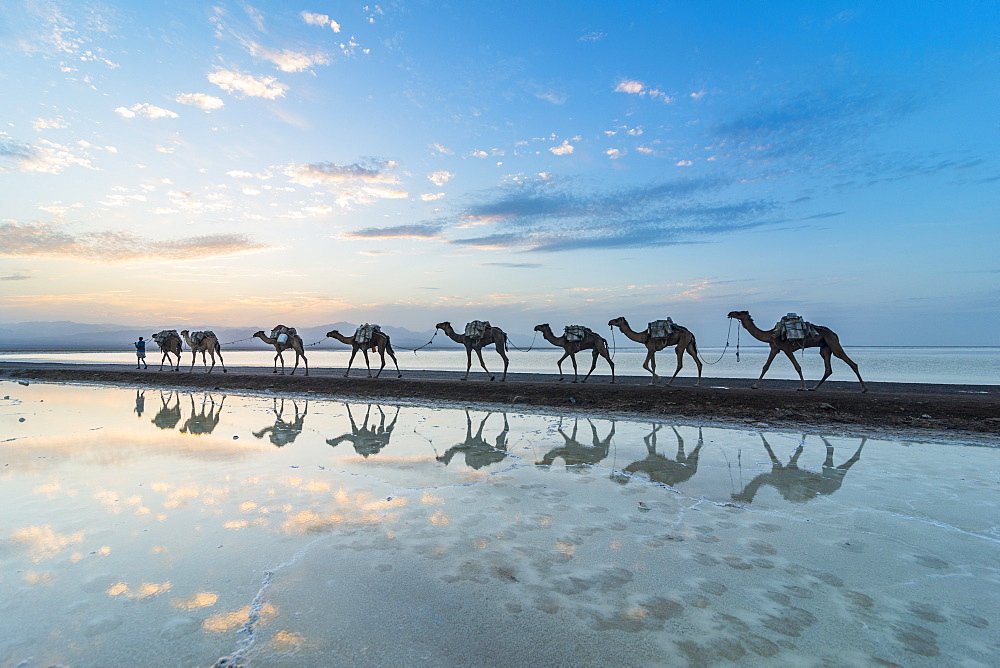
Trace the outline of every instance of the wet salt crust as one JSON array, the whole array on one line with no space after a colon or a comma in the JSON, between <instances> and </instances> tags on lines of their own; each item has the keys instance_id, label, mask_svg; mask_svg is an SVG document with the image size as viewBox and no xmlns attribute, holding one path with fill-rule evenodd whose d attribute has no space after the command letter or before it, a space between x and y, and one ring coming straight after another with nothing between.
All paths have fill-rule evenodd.
<instances>
[{"instance_id":1,"label":"wet salt crust","mask_svg":"<svg viewBox=\"0 0 1000 668\"><path fill-rule=\"evenodd\" d=\"M437 408L34 384L27 386L0 382L0 454L6 502L0 516L0 612L11 621L0 634L2 665L401 665L886 665L990 665L1000 649L994 616L998 607L997 448L640 422Z\"/></svg>"}]
</instances>

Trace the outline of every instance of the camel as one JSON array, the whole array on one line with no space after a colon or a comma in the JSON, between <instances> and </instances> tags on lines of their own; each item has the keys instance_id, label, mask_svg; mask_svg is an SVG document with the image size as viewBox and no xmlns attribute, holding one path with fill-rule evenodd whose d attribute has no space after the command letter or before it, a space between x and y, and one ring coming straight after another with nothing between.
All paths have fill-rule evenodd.
<instances>
[{"instance_id":1,"label":"camel","mask_svg":"<svg viewBox=\"0 0 1000 668\"><path fill-rule=\"evenodd\" d=\"M592 365L582 382L586 382L596 367L598 356L603 356L608 362L611 369L611 384L615 383L614 374L615 366L609 352L606 339L591 331L581 341L568 341L565 335L556 337L548 323L537 325L533 331L541 332L546 341L557 347L564 348L564 355L558 360L557 365L560 375L559 381L564 380L561 364L567 357L571 359L574 371L574 383L578 382L577 364L575 354L581 351L589 349L593 351Z\"/></svg>"},{"instance_id":2,"label":"camel","mask_svg":"<svg viewBox=\"0 0 1000 668\"><path fill-rule=\"evenodd\" d=\"M832 373L831 356L835 356L843 360L855 372L861 385L862 393L867 392L867 387L861 376L856 363L850 359L840 344L838 335L827 327L811 325L816 331L816 335L810 335L803 339L783 339L776 336L773 330L762 330L755 325L748 311L731 311L727 317L737 319L753 338L770 345L770 353L759 377L751 388L758 389L763 378L777 354L782 351L791 361L800 378L801 384L799 390L807 390L801 367L793 355L794 351L818 346L825 365L825 373L816 385L807 389L816 390Z\"/></svg>"},{"instance_id":3,"label":"camel","mask_svg":"<svg viewBox=\"0 0 1000 668\"><path fill-rule=\"evenodd\" d=\"M344 374L345 379L348 376L357 352L362 349L368 370L368 378L372 377L369 359L369 347L374 353L377 349L381 359L381 366L374 378L378 378L385 366L385 356L387 352L395 364L398 378L402 377L388 334L376 329L372 334L371 340L365 345L355 340L357 335L345 336L334 329L325 335L352 347L352 351L347 369Z\"/></svg>"},{"instance_id":4,"label":"camel","mask_svg":"<svg viewBox=\"0 0 1000 668\"><path fill-rule=\"evenodd\" d=\"M655 424L651 433L643 438L647 449L646 459L636 461L625 467L623 472L630 475L623 475L613 478L618 482L626 484L634 474L644 473L651 481L672 487L693 477L697 471L700 452L704 444L702 430L699 426L697 445L689 455L685 453L683 436L672 426L677 440L677 452L673 460L657 452L657 433L664 425Z\"/></svg>"},{"instance_id":5,"label":"camel","mask_svg":"<svg viewBox=\"0 0 1000 668\"><path fill-rule=\"evenodd\" d=\"M619 317L609 321L609 326L617 326L626 337L633 341L643 344L647 350L647 355L642 367L652 374L650 385L655 385L659 377L656 373L655 353L668 347L676 346L677 367L667 386L671 385L683 366L683 354L686 350L694 360L698 370L698 377L695 387L700 385L702 370L702 363L699 358L694 335L684 327L675 324L672 333L666 338L654 338L651 334L649 328L641 332L637 332L631 329L625 317Z\"/></svg>"},{"instance_id":6,"label":"camel","mask_svg":"<svg viewBox=\"0 0 1000 668\"><path fill-rule=\"evenodd\" d=\"M475 436L472 432L472 420L468 410L466 410L467 424L467 433L465 441L450 447L442 456L437 456L436 460L448 465L458 451L463 453L466 465L476 470L500 462L508 456L507 437L509 430L509 426L506 412L503 413L504 427L495 440L495 445L489 444L483 437L483 432L487 419L493 414L489 411L486 416L482 418Z\"/></svg>"},{"instance_id":7,"label":"camel","mask_svg":"<svg viewBox=\"0 0 1000 668\"><path fill-rule=\"evenodd\" d=\"M284 398L280 399L280 409L277 398L272 398L272 409L276 417L274 425L266 427L256 432L252 432L255 438L261 439L267 433L271 443L279 448L292 443L302 431L304 420L308 412L308 400L306 400L303 412L299 413L297 402L292 399L295 416L293 422L287 422L283 420Z\"/></svg>"},{"instance_id":8,"label":"camel","mask_svg":"<svg viewBox=\"0 0 1000 668\"><path fill-rule=\"evenodd\" d=\"M356 452L366 458L371 455L376 454L387 446L399 415L400 407L396 406L396 412L389 426L385 425L386 416L380 405L375 405L381 417L377 427L373 419L371 428L368 423L372 404L368 405L362 426L358 427L353 417L350 404L345 404L351 424L351 432L325 441L329 446L334 447L345 441L350 441Z\"/></svg>"},{"instance_id":9,"label":"camel","mask_svg":"<svg viewBox=\"0 0 1000 668\"><path fill-rule=\"evenodd\" d=\"M826 447L826 457L820 474L799 468L797 462L805 446L801 442L790 458L787 465L783 465L773 452L764 435L760 435L772 464L772 472L760 474L747 484L741 492L731 495L734 500L748 504L752 502L759 489L765 485L772 485L785 500L796 503L803 503L820 496L829 495L840 489L847 472L859 459L867 437L862 437L861 442L855 453L840 466L835 467L833 459L834 448L825 437L821 437Z\"/></svg>"},{"instance_id":10,"label":"camel","mask_svg":"<svg viewBox=\"0 0 1000 668\"><path fill-rule=\"evenodd\" d=\"M176 366L172 365L171 371L179 371L179 365L181 360L182 346L181 339L176 330L164 330L156 334L154 334L150 337L156 342L162 353L160 369L161 372L165 361L170 365L170 354L176 355L177 359Z\"/></svg>"},{"instance_id":11,"label":"camel","mask_svg":"<svg viewBox=\"0 0 1000 668\"><path fill-rule=\"evenodd\" d=\"M227 373L221 353L221 347L215 334L211 331L194 332L193 335L198 342L194 342L189 334L189 331L185 329L180 332L183 337L185 342L192 349L192 363L189 373L193 372L194 365L196 360L197 353L201 352L204 366L208 366L206 359L206 352L210 355L212 362L211 366L207 369L206 373L210 373L214 369L215 363L215 355L218 354L223 373Z\"/></svg>"},{"instance_id":12,"label":"camel","mask_svg":"<svg viewBox=\"0 0 1000 668\"><path fill-rule=\"evenodd\" d=\"M165 430L175 428L181 417L181 410L179 404L179 396L176 392L172 391L165 396L160 392L161 403L161 407L156 416L150 421L158 427ZM170 398L173 398L173 405L169 406Z\"/></svg>"},{"instance_id":13,"label":"camel","mask_svg":"<svg viewBox=\"0 0 1000 668\"><path fill-rule=\"evenodd\" d=\"M259 338L266 343L274 346L276 351L276 355L274 359L274 368L273 373L278 373L277 365L279 360L281 361L281 373L283 376L285 367L282 354L286 349L293 349L295 353L295 364L290 374L293 375L298 367L300 356L305 366L305 375L309 376L308 362L304 350L303 341L299 335L290 333L286 341L282 343L276 338L267 336L264 331L259 331L253 334L253 337Z\"/></svg>"},{"instance_id":14,"label":"camel","mask_svg":"<svg viewBox=\"0 0 1000 668\"><path fill-rule=\"evenodd\" d=\"M549 466L558 458L562 458L567 467L581 467L574 469L578 471L584 466L594 466L608 456L611 442L615 434L616 426L615 421L611 421L611 427L606 437L601 439L593 422L588 418L592 431L592 446L584 445L577 440L578 419L574 419L574 425L570 436L566 435L560 424L557 430L564 439L565 443L562 447L555 448L546 453L536 465Z\"/></svg>"},{"instance_id":15,"label":"camel","mask_svg":"<svg viewBox=\"0 0 1000 668\"><path fill-rule=\"evenodd\" d=\"M482 356L482 348L491 345L495 345L496 350L503 360L504 364L504 369L501 382L505 381L509 364L509 360L506 353L507 349L507 335L500 328L490 325L485 330L481 338L475 339L462 334L458 334L453 328L450 322L446 321L436 324L436 330L441 330L454 341L465 346L467 357L467 371L462 380L467 380L471 367L472 351L475 350L482 368L489 376L491 381L495 381L495 376L488 371Z\"/></svg>"},{"instance_id":16,"label":"camel","mask_svg":"<svg viewBox=\"0 0 1000 668\"><path fill-rule=\"evenodd\" d=\"M196 410L193 394L189 395L191 404L191 414L181 427L180 432L194 435L211 434L217 426L220 420L226 395L222 395L220 403L216 406L214 399L210 394L204 394L199 414ZM211 405L206 415L206 403L210 401Z\"/></svg>"}]
</instances>

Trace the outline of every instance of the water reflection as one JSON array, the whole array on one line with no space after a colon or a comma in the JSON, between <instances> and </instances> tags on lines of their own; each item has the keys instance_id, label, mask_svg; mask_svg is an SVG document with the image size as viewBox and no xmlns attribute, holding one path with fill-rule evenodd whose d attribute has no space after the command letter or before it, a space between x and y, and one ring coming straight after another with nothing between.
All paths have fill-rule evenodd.
<instances>
[{"instance_id":1,"label":"water reflection","mask_svg":"<svg viewBox=\"0 0 1000 668\"><path fill-rule=\"evenodd\" d=\"M206 393L202 399L200 409L197 413L193 394L189 395L191 406L191 414L180 429L180 433L188 433L196 435L212 434L219 422L226 396L223 394L217 407L213 396Z\"/></svg>"},{"instance_id":2,"label":"water reflection","mask_svg":"<svg viewBox=\"0 0 1000 668\"><path fill-rule=\"evenodd\" d=\"M834 466L834 448L825 437L820 436L826 447L826 455L821 474L798 467L798 460L804 449L806 434L802 435L802 440L789 459L788 464L783 465L774 453L762 432L760 437L772 464L772 471L757 476L738 493L732 495L732 499L750 504L762 486L772 486L779 492L783 499L796 503L804 503L818 497L832 494L841 488L846 473L859 459L868 437L862 437L859 446L852 456L839 466Z\"/></svg>"},{"instance_id":3,"label":"water reflection","mask_svg":"<svg viewBox=\"0 0 1000 668\"><path fill-rule=\"evenodd\" d=\"M657 452L657 434L664 425L654 424L651 432L643 438L647 452L646 457L627 465L623 471L629 474L643 474L652 481L673 487L692 478L697 473L700 452L704 444L703 428L699 426L697 444L690 454L685 453L684 439L676 427L671 426L677 442L677 451L673 460ZM619 475L613 478L618 482L626 485L631 479L631 475Z\"/></svg>"},{"instance_id":4,"label":"water reflection","mask_svg":"<svg viewBox=\"0 0 1000 668\"><path fill-rule=\"evenodd\" d=\"M507 437L510 429L506 412L502 412L503 420L503 428L497 436L493 444L488 443L483 436L484 427L492 412L488 412L482 419L475 434L472 431L472 417L466 408L466 437L464 441L451 447L435 459L448 466L457 453L463 454L465 465L477 470L503 461L508 455Z\"/></svg>"},{"instance_id":5,"label":"water reflection","mask_svg":"<svg viewBox=\"0 0 1000 668\"><path fill-rule=\"evenodd\" d=\"M386 416L380 405L375 405L380 417L377 427L373 420L371 428L368 424L373 404L368 404L364 419L361 427L358 426L354 418L350 404L345 403L351 425L351 432L326 440L327 444L334 447L345 441L351 442L356 452L366 458L371 455L376 454L388 445L393 430L399 417L400 407L396 406L395 414L389 425L385 426Z\"/></svg>"},{"instance_id":6,"label":"water reflection","mask_svg":"<svg viewBox=\"0 0 1000 668\"><path fill-rule=\"evenodd\" d=\"M135 406L134 411L140 419L145 409L145 390L136 390L135 402Z\"/></svg>"},{"instance_id":7,"label":"water reflection","mask_svg":"<svg viewBox=\"0 0 1000 668\"><path fill-rule=\"evenodd\" d=\"M161 408L151 422L161 429L166 430L174 429L180 421L182 416L179 401L179 393L176 391L170 391L165 395L161 390L160 394ZM174 405L170 405L171 398Z\"/></svg>"},{"instance_id":8,"label":"water reflection","mask_svg":"<svg viewBox=\"0 0 1000 668\"><path fill-rule=\"evenodd\" d=\"M304 420L308 412L309 401L305 399L303 411L299 413L298 402L294 399L290 399L294 412L294 419L290 422L286 422L284 418L285 399L274 398L272 402L272 409L275 416L274 424L252 433L257 438L261 440L266 433L270 442L278 448L293 443L302 431Z\"/></svg>"},{"instance_id":9,"label":"water reflection","mask_svg":"<svg viewBox=\"0 0 1000 668\"><path fill-rule=\"evenodd\" d=\"M567 435L563 430L561 420L557 429L565 443L560 447L554 448L544 455L538 464L549 467L555 459L562 458L568 467L597 464L608 456L611 442L615 434L616 422L612 419L610 429L605 438L600 439L597 429L592 420L587 419L592 431L592 442L589 446L582 444L577 438L579 418L575 418L571 434Z\"/></svg>"}]
</instances>

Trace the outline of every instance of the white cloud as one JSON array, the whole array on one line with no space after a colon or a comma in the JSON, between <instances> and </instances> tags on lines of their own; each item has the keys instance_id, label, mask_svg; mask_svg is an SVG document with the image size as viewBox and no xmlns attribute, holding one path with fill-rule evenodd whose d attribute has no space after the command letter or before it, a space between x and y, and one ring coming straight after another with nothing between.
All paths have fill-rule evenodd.
<instances>
[{"instance_id":1,"label":"white cloud","mask_svg":"<svg viewBox=\"0 0 1000 668\"><path fill-rule=\"evenodd\" d=\"M267 99L273 99L284 96L288 86L269 76L264 76L259 78L234 70L226 70L221 68L207 75L208 80L223 90L233 94L237 94L247 97L257 97Z\"/></svg>"},{"instance_id":2,"label":"white cloud","mask_svg":"<svg viewBox=\"0 0 1000 668\"><path fill-rule=\"evenodd\" d=\"M633 80L625 80L620 82L615 88L615 92L621 92L629 94L641 94L645 87L641 82Z\"/></svg>"},{"instance_id":3,"label":"white cloud","mask_svg":"<svg viewBox=\"0 0 1000 668\"><path fill-rule=\"evenodd\" d=\"M430 146L435 150L440 153L447 155L452 155L455 153L443 145L439 143L435 143Z\"/></svg>"},{"instance_id":4,"label":"white cloud","mask_svg":"<svg viewBox=\"0 0 1000 668\"><path fill-rule=\"evenodd\" d=\"M699 91L690 93L690 97L693 99L700 99L706 94L706 90L701 90Z\"/></svg>"},{"instance_id":5,"label":"white cloud","mask_svg":"<svg viewBox=\"0 0 1000 668\"><path fill-rule=\"evenodd\" d=\"M63 118L59 117L54 119L48 119L38 118L33 121L33 126L36 131L40 131L46 129L56 129L68 127L68 125Z\"/></svg>"},{"instance_id":6,"label":"white cloud","mask_svg":"<svg viewBox=\"0 0 1000 668\"><path fill-rule=\"evenodd\" d=\"M13 162L18 171L58 174L68 167L73 166L78 166L94 170L98 169L91 165L89 157L77 155L69 147L42 139L38 145L20 144L6 138L4 134L0 133L0 172L9 170L3 166L3 161Z\"/></svg>"},{"instance_id":7,"label":"white cloud","mask_svg":"<svg viewBox=\"0 0 1000 668\"><path fill-rule=\"evenodd\" d=\"M208 112L222 107L224 104L223 100L214 96L202 93L184 93L176 96L175 101L179 103L196 107Z\"/></svg>"},{"instance_id":8,"label":"white cloud","mask_svg":"<svg viewBox=\"0 0 1000 668\"><path fill-rule=\"evenodd\" d=\"M616 159L620 158L623 154L619 149L611 148L604 152L612 159Z\"/></svg>"},{"instance_id":9,"label":"white cloud","mask_svg":"<svg viewBox=\"0 0 1000 668\"><path fill-rule=\"evenodd\" d=\"M302 11L300 15L307 24L321 27L325 27L329 26L335 33L339 33L341 30L341 25L332 19L327 15L314 13L306 11Z\"/></svg>"},{"instance_id":10,"label":"white cloud","mask_svg":"<svg viewBox=\"0 0 1000 668\"><path fill-rule=\"evenodd\" d=\"M158 107L148 103L140 103L128 108L124 107L119 107L114 110L125 118L133 118L137 116L142 116L150 119L171 118L179 118L178 114L172 111Z\"/></svg>"},{"instance_id":11,"label":"white cloud","mask_svg":"<svg viewBox=\"0 0 1000 668\"><path fill-rule=\"evenodd\" d=\"M433 201L441 199L445 197L445 193L427 193L421 195L420 198L423 201Z\"/></svg>"},{"instance_id":12,"label":"white cloud","mask_svg":"<svg viewBox=\"0 0 1000 668\"><path fill-rule=\"evenodd\" d=\"M309 187L324 186L331 192L337 195L336 202L339 206L346 207L353 203L369 204L378 199L404 199L409 197L409 193L401 189L389 187L399 183L398 176L392 172L398 165L391 161L377 161L368 166L363 166L356 163L351 165L340 165L332 163L303 164L287 166L283 171L295 183Z\"/></svg>"},{"instance_id":13,"label":"white cloud","mask_svg":"<svg viewBox=\"0 0 1000 668\"><path fill-rule=\"evenodd\" d=\"M431 182L440 187L446 183L452 178L454 177L454 174L446 170L438 170L431 174L428 178Z\"/></svg>"},{"instance_id":14,"label":"white cloud","mask_svg":"<svg viewBox=\"0 0 1000 668\"><path fill-rule=\"evenodd\" d=\"M692 161L688 160L681 160L676 163L676 166L689 166L693 164Z\"/></svg>"},{"instance_id":15,"label":"white cloud","mask_svg":"<svg viewBox=\"0 0 1000 668\"><path fill-rule=\"evenodd\" d=\"M252 42L247 42L246 47L250 54L271 62L277 66L281 71L290 73L307 70L314 65L325 65L331 62L327 55L320 52L312 54L285 49L280 51L268 48Z\"/></svg>"},{"instance_id":16,"label":"white cloud","mask_svg":"<svg viewBox=\"0 0 1000 668\"><path fill-rule=\"evenodd\" d=\"M232 170L225 173L232 178L250 178L254 175L245 171L239 170Z\"/></svg>"},{"instance_id":17,"label":"white cloud","mask_svg":"<svg viewBox=\"0 0 1000 668\"><path fill-rule=\"evenodd\" d=\"M490 155L486 152L481 150L475 150L470 154L474 157L481 158L485 158L489 156Z\"/></svg>"},{"instance_id":18,"label":"white cloud","mask_svg":"<svg viewBox=\"0 0 1000 668\"><path fill-rule=\"evenodd\" d=\"M558 146L549 148L549 151L556 155L567 155L573 153L575 147L569 143L569 140L564 140L562 144Z\"/></svg>"}]
</instances>

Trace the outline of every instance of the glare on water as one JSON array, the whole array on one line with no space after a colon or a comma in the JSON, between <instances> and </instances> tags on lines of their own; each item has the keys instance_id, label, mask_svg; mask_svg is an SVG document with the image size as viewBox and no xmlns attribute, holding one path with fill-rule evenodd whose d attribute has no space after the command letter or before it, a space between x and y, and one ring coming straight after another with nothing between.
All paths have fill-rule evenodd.
<instances>
[{"instance_id":1,"label":"glare on water","mask_svg":"<svg viewBox=\"0 0 1000 668\"><path fill-rule=\"evenodd\" d=\"M0 611L19 622L0 632L0 665L48 665L210 665L219 658L267 665L661 664L744 663L871 665L887 660L905 665L989 664L997 652L994 613L998 605L997 449L962 443L915 443L830 433L792 433L591 417L278 397L0 382L0 478L6 492L0 532Z\"/></svg>"}]
</instances>

